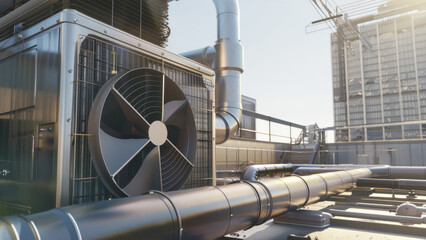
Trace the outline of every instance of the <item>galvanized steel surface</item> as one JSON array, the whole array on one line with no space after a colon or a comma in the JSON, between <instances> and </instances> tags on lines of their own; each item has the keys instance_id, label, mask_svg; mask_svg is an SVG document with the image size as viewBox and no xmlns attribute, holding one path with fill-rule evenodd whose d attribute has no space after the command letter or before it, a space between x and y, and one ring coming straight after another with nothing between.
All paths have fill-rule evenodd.
<instances>
[{"instance_id":1,"label":"galvanized steel surface","mask_svg":"<svg viewBox=\"0 0 426 240\"><path fill-rule=\"evenodd\" d=\"M214 49L211 47L207 47L182 54L185 56L205 65L211 66L215 72L216 114L216 143L219 144L223 143L232 137L238 130L242 117L241 84L241 75L244 71L243 66L243 48L240 41L239 10L238 0L213 0L216 9L217 17L217 40Z\"/></svg>"},{"instance_id":2,"label":"galvanized steel surface","mask_svg":"<svg viewBox=\"0 0 426 240\"><path fill-rule=\"evenodd\" d=\"M56 209L37 214L19 217L6 217L0 219L0 238L6 240L17 238L26 239L53 239L59 235L63 239L198 239L213 239L238 230L246 229L293 209L299 208L331 194L330 189L336 189L335 193L350 189L358 178L368 178L372 176L370 169L357 169L316 175L323 184L313 183L313 177L292 177L266 180L257 182L244 182L218 187L206 187L167 193L153 192L147 195L99 202L94 204Z\"/></svg>"},{"instance_id":3,"label":"galvanized steel surface","mask_svg":"<svg viewBox=\"0 0 426 240\"><path fill-rule=\"evenodd\" d=\"M367 187L388 188L396 189L417 190L426 190L426 180L410 179L377 179L361 178L357 180L356 185L359 187Z\"/></svg>"},{"instance_id":4,"label":"galvanized steel surface","mask_svg":"<svg viewBox=\"0 0 426 240\"><path fill-rule=\"evenodd\" d=\"M253 181L257 180L263 176L280 174L289 173L293 171L293 165L291 164L259 164L257 165L251 165L245 168L242 173L240 178L243 180L252 181Z\"/></svg>"},{"instance_id":5,"label":"galvanized steel surface","mask_svg":"<svg viewBox=\"0 0 426 240\"><path fill-rule=\"evenodd\" d=\"M204 66L93 19L74 10L64 10L26 29L15 36L1 42L0 67L3 71L3 77L0 84L7 85L0 92L0 171L6 170L4 176L0 175L0 199L2 206L1 210L10 208L26 214L36 211L34 207L35 197L40 197L40 201L45 202L35 189L37 169L40 143L38 136L46 124L53 123L53 164L45 167L53 172L55 186L48 188L54 194L53 205L40 210L105 199L108 195L90 163L90 155L87 147L87 120L91 102L97 91L114 70L119 72L142 66L159 69L175 81L184 92L193 109L199 134L201 138L197 145L197 168L191 175L186 187L212 185L214 145L212 127L214 121L212 87L213 71ZM111 61L112 51L120 54L116 58L116 66ZM13 100L12 91L15 92ZM13 78L13 84L9 82Z\"/></svg>"}]
</instances>

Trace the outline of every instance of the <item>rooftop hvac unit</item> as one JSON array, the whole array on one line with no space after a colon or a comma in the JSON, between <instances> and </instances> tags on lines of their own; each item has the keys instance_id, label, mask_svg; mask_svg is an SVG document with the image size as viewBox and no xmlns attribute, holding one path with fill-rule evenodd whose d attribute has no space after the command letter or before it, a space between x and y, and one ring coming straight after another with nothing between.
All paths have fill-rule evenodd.
<instances>
[{"instance_id":1,"label":"rooftop hvac unit","mask_svg":"<svg viewBox=\"0 0 426 240\"><path fill-rule=\"evenodd\" d=\"M74 10L67 9L57 13L0 42L0 165L0 215L34 212L67 205L104 200L116 196L140 195L151 189L170 190L212 185L214 153L214 119L212 82L214 74L212 70Z\"/></svg>"},{"instance_id":2,"label":"rooftop hvac unit","mask_svg":"<svg viewBox=\"0 0 426 240\"><path fill-rule=\"evenodd\" d=\"M28 28L53 15L65 9L73 9L109 25L160 46L165 46L170 32L168 25L168 0L75 0L2 0L0 4L0 17L5 16L0 27L2 30L0 33L0 41L13 35L22 30ZM9 12L20 7L23 11L19 14L15 13L5 17Z\"/></svg>"}]
</instances>

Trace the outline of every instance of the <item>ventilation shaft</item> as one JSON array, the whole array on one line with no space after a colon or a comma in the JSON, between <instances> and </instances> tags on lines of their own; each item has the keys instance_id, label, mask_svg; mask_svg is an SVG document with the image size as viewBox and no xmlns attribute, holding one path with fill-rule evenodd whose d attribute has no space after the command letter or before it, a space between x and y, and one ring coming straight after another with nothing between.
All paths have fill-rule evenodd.
<instances>
[{"instance_id":1,"label":"ventilation shaft","mask_svg":"<svg viewBox=\"0 0 426 240\"><path fill-rule=\"evenodd\" d=\"M242 117L241 90L241 75L243 71L243 48L240 41L239 10L238 0L213 0L216 9L217 17L217 40L214 47L208 47L184 53L182 55L205 65L210 66L214 69L216 77L215 81L216 101L216 143L220 144L225 142L237 132Z\"/></svg>"},{"instance_id":2,"label":"ventilation shaft","mask_svg":"<svg viewBox=\"0 0 426 240\"><path fill-rule=\"evenodd\" d=\"M372 177L371 171L366 168L304 176L295 176L251 182L243 182L217 187L208 187L164 193L160 192L152 192L146 195L110 200L87 205L65 207L31 215L0 218L0 239L4 240L21 239L31 240L32 239L51 240L59 238L66 239L86 240L103 239L215 239L227 234L252 227L284 213L319 201L352 188L358 179Z\"/></svg>"}]
</instances>

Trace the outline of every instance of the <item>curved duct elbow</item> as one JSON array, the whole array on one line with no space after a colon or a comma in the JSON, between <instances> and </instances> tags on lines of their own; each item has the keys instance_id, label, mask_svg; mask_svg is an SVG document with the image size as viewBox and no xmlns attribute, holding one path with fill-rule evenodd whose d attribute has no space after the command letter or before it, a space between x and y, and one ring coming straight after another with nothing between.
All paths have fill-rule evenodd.
<instances>
[{"instance_id":1,"label":"curved duct elbow","mask_svg":"<svg viewBox=\"0 0 426 240\"><path fill-rule=\"evenodd\" d=\"M241 75L243 71L243 48L240 41L239 10L238 0L213 0L216 8L217 16L217 33L218 39L214 47L216 51L216 57L213 63L213 68L216 74L216 126L216 143L220 144L225 142L237 132L242 117L241 92Z\"/></svg>"},{"instance_id":2,"label":"curved duct elbow","mask_svg":"<svg viewBox=\"0 0 426 240\"><path fill-rule=\"evenodd\" d=\"M217 17L217 40L214 47L207 47L183 53L181 55L207 66L211 66L215 72L216 114L216 143L219 144L223 143L233 136L238 131L242 116L241 91L241 75L243 71L243 48L240 41L239 10L238 0L213 0L216 9Z\"/></svg>"},{"instance_id":3,"label":"curved duct elbow","mask_svg":"<svg viewBox=\"0 0 426 240\"><path fill-rule=\"evenodd\" d=\"M239 12L238 0L213 0L216 9L217 17L217 40L214 47L207 47L183 53L181 55L207 66L211 66L215 72L216 114L216 143L219 144L223 143L233 136L239 128L242 116L241 91L241 75L243 72L243 49L240 39Z\"/></svg>"},{"instance_id":4,"label":"curved duct elbow","mask_svg":"<svg viewBox=\"0 0 426 240\"><path fill-rule=\"evenodd\" d=\"M206 66L211 67L212 67L214 59L215 59L216 55L216 51L214 47L208 46L207 47L194 50L179 54L185 57L193 60Z\"/></svg>"}]
</instances>

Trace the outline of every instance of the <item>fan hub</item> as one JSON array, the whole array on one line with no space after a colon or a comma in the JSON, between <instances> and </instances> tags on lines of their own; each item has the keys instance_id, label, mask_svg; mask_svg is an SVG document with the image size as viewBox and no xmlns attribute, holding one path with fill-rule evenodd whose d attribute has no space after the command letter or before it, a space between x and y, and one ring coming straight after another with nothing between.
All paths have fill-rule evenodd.
<instances>
[{"instance_id":1,"label":"fan hub","mask_svg":"<svg viewBox=\"0 0 426 240\"><path fill-rule=\"evenodd\" d=\"M167 134L168 134L166 125L161 121L154 121L150 126L148 132L149 138L152 143L158 146L162 145L166 142L167 138Z\"/></svg>"}]
</instances>

